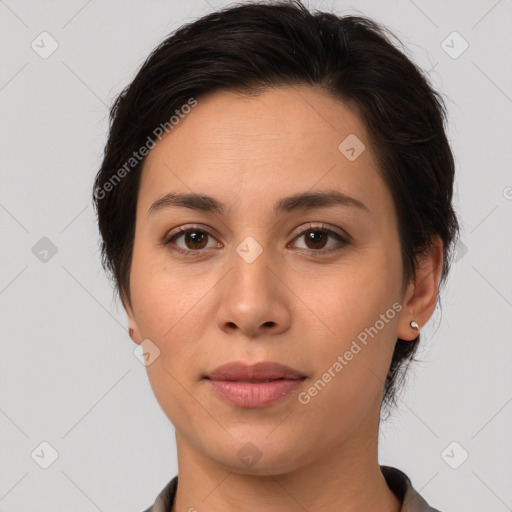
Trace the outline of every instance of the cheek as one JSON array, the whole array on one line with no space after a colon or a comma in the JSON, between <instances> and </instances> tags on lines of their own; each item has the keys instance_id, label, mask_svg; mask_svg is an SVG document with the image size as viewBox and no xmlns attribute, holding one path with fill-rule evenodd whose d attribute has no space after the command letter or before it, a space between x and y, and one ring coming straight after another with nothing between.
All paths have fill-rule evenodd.
<instances>
[{"instance_id":1,"label":"cheek","mask_svg":"<svg viewBox=\"0 0 512 512\"><path fill-rule=\"evenodd\" d=\"M310 278L298 280L301 284L298 292L315 315L317 327L323 325L329 337L337 337L342 345L375 323L396 302L400 299L401 271L400 254L381 245L359 252L355 252L340 263L327 267ZM382 330L387 334L395 322L389 321ZM389 316L395 318L394 309Z\"/></svg>"},{"instance_id":2,"label":"cheek","mask_svg":"<svg viewBox=\"0 0 512 512\"><path fill-rule=\"evenodd\" d=\"M356 257L349 263L348 258L342 266L329 268L329 276L321 276L308 282L302 281L300 295L308 298L306 302L315 314L305 313L303 319L307 322L306 331L319 333L310 337L309 353L315 360L315 367L319 373L321 393L327 403L331 400L340 406L331 412L327 406L325 410L328 415L345 411L347 406L363 409L370 405L384 383L396 341L397 317L401 308L399 290L401 282L400 260L394 252L389 253L383 247ZM322 387L324 382L328 382L324 391Z\"/></svg>"},{"instance_id":3,"label":"cheek","mask_svg":"<svg viewBox=\"0 0 512 512\"><path fill-rule=\"evenodd\" d=\"M182 267L177 266L170 268L165 251L160 248L154 250L136 245L134 252L131 270L130 283L134 309L141 336L152 339L157 345L166 345L176 338L179 331L185 328L192 331L204 312L200 305L206 290L214 284L212 277L204 276L200 280L193 274ZM194 321L189 320L193 317Z\"/></svg>"},{"instance_id":4,"label":"cheek","mask_svg":"<svg viewBox=\"0 0 512 512\"><path fill-rule=\"evenodd\" d=\"M207 358L210 347L201 345L205 330L213 317L212 295L208 293L215 285L219 278L212 272L199 273L177 266L170 268L161 250L152 254L150 248L135 247L133 257L130 280L132 302L140 337L151 340L160 350L159 356L146 368L149 380L156 398L166 411L175 411L188 401L186 390L190 382L198 379L200 370L204 370L204 364L200 369L198 363Z\"/></svg>"},{"instance_id":5,"label":"cheek","mask_svg":"<svg viewBox=\"0 0 512 512\"><path fill-rule=\"evenodd\" d=\"M348 437L357 430L371 428L365 418L372 415L376 418L380 410L383 388L390 363L396 338L396 311L392 307L392 302L384 300L373 287L357 297L352 294L349 298L338 292L337 300L332 297L324 298L326 309L319 309L323 320L331 329L322 328L320 335L308 337L311 342L307 349L310 359L314 360L315 374L299 399L298 412L302 417L297 422L304 421L312 438L323 439L322 444L328 447L340 440L340 436Z\"/></svg>"},{"instance_id":6,"label":"cheek","mask_svg":"<svg viewBox=\"0 0 512 512\"><path fill-rule=\"evenodd\" d=\"M149 339L158 347L159 355L146 369L148 377L154 396L169 419L175 424L182 422L186 425L194 424L200 412L197 404L186 390L190 388L190 382L196 375L192 372L197 371L196 351L199 345L201 326L205 311L201 307L201 298L205 292L205 288L191 286L191 281L183 278L164 266L157 264L146 255L139 257L134 253L131 277L131 287L134 310L141 339Z\"/></svg>"}]
</instances>

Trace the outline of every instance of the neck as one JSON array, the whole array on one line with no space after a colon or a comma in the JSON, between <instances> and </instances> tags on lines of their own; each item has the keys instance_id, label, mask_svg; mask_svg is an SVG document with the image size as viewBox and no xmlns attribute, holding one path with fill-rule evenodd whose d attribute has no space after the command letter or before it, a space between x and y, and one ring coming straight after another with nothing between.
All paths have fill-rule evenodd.
<instances>
[{"instance_id":1,"label":"neck","mask_svg":"<svg viewBox=\"0 0 512 512\"><path fill-rule=\"evenodd\" d=\"M362 510L378 510L382 512L400 512L401 502L389 488L379 466L377 452L378 424L376 428L359 425L351 438L329 449L328 453L317 454L313 462L303 465L297 464L297 469L276 475L270 466L257 474L243 474L237 469L223 465L199 452L176 430L178 455L179 481L174 505L171 512L202 510L213 512L253 512L264 510L268 512L281 512L285 510L291 512L354 512Z\"/></svg>"}]
</instances>

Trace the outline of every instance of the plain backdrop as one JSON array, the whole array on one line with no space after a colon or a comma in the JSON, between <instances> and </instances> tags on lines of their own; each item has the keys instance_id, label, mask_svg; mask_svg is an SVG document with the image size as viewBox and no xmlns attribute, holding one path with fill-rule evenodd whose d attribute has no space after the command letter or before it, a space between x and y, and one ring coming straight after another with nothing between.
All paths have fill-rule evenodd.
<instances>
[{"instance_id":1,"label":"plain backdrop","mask_svg":"<svg viewBox=\"0 0 512 512\"><path fill-rule=\"evenodd\" d=\"M228 3L216 0L163 1L91 0L42 1L0 0L0 236L0 508L3 512L72 510L76 512L121 510L139 512L149 506L166 483L177 474L174 429L155 400L143 366L133 354L135 346L128 336L125 312L116 302L100 263L97 230L91 202L92 181L100 163L108 126L108 108L153 48L175 28ZM426 70L447 101L450 137L457 165L456 206L463 227L457 258L442 298L442 308L424 330L421 362L413 367L396 413L380 430L379 462L403 469L429 504L445 512L512 511L512 314L512 202L511 139L512 131L511 0L487 1L360 0L351 2L310 0L309 7L344 14L364 14L384 23L405 43L411 57Z\"/></svg>"}]
</instances>

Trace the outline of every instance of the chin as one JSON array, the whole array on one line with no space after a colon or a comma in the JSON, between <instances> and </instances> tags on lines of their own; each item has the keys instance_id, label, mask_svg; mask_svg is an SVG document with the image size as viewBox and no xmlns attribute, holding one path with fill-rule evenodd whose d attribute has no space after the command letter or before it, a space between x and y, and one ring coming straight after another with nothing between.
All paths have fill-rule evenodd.
<instances>
[{"instance_id":1,"label":"chin","mask_svg":"<svg viewBox=\"0 0 512 512\"><path fill-rule=\"evenodd\" d=\"M297 444L288 438L289 445L276 438L272 441L264 438L269 435L267 430L261 437L248 435L244 436L246 440L242 442L236 442L230 443L227 452L225 448L221 453L210 450L210 457L223 466L228 470L238 474L261 476L278 475L289 473L295 470L302 465L307 463L307 461L297 453ZM220 447L221 443L215 445Z\"/></svg>"}]
</instances>

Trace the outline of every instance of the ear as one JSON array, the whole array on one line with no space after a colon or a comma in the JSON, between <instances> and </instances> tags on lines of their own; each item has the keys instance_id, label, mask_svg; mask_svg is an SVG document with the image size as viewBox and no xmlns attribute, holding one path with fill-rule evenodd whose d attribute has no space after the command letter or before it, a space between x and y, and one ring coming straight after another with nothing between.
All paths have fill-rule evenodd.
<instances>
[{"instance_id":1,"label":"ear","mask_svg":"<svg viewBox=\"0 0 512 512\"><path fill-rule=\"evenodd\" d=\"M127 314L128 320L128 329L129 335L133 342L138 345L141 343L141 339L138 324L135 317L131 304L130 300L123 297L121 301L125 310Z\"/></svg>"},{"instance_id":2,"label":"ear","mask_svg":"<svg viewBox=\"0 0 512 512\"><path fill-rule=\"evenodd\" d=\"M439 284L443 262L443 241L437 236L431 245L422 255L418 257L416 268L416 277L408 284L402 305L403 307L398 320L398 337L403 340L412 341L416 339L419 333L417 329L411 327L410 322L415 321L419 325L420 329L427 323L434 311L437 301L439 288Z\"/></svg>"}]
</instances>

